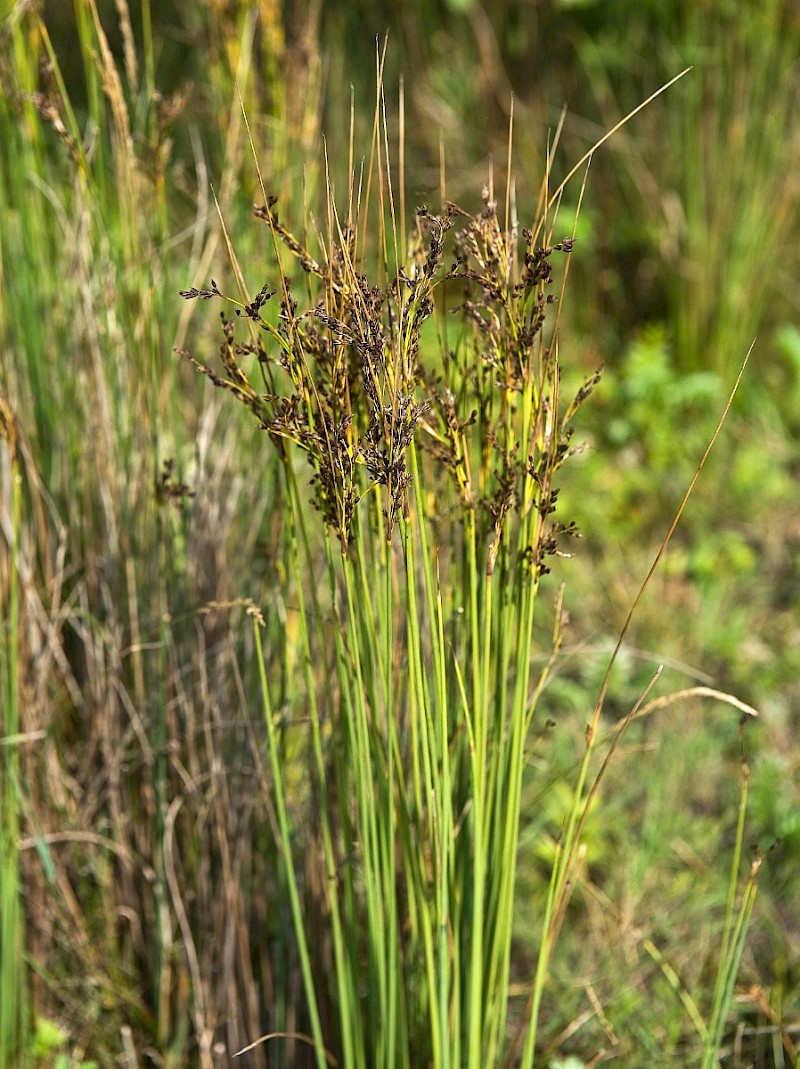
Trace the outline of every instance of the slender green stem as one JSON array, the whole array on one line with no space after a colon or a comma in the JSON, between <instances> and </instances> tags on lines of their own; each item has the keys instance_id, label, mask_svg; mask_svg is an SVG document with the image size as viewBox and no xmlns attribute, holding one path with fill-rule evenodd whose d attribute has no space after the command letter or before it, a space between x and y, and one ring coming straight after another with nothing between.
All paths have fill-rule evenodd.
<instances>
[{"instance_id":1,"label":"slender green stem","mask_svg":"<svg viewBox=\"0 0 800 1069\"><path fill-rule=\"evenodd\" d=\"M487 841L486 772L488 737L488 720L481 669L484 660L481 636L478 588L477 535L474 510L469 509L466 529L470 618L470 657L472 672L473 774L470 822L472 833L471 939L470 952L468 1010L468 1069L479 1069L486 1064L484 1026L487 1010L485 999L484 914L487 868Z\"/></svg>"},{"instance_id":2,"label":"slender green stem","mask_svg":"<svg viewBox=\"0 0 800 1069\"><path fill-rule=\"evenodd\" d=\"M24 921L21 901L19 836L20 830L19 734L21 729L19 693L19 596L20 540L22 509L22 479L16 447L15 434L9 411L8 444L11 455L11 544L9 548L8 603L7 614L3 614L3 598L0 596L0 695L2 702L0 713L0 802L2 809L0 820L0 992L0 1065L27 1064L28 1000L28 982L23 953L24 941ZM5 411L0 409L0 427L5 428ZM5 401L0 398L4 410Z\"/></svg>"},{"instance_id":3,"label":"slender green stem","mask_svg":"<svg viewBox=\"0 0 800 1069\"><path fill-rule=\"evenodd\" d=\"M316 586L311 584L312 615L310 622L306 598L307 585L304 581L301 563L301 546L307 571L314 567L305 524L305 517L299 495L295 473L290 463L284 463L283 467L290 501L288 547L300 623L300 638L303 654L303 669L310 712L312 757L316 780L315 793L319 802L317 813L321 829L326 870L327 903L330 913L337 988L340 997L339 1022L343 1061L346 1065L363 1064L362 1033L357 1027L358 1013L357 978L354 974L343 927L338 888L342 873L338 865L332 822L334 815L327 783L327 772L318 699L318 680L314 677L311 641L311 628L321 630L324 624ZM333 695L327 672L324 676L327 703L332 707Z\"/></svg>"},{"instance_id":4,"label":"slender green stem","mask_svg":"<svg viewBox=\"0 0 800 1069\"><path fill-rule=\"evenodd\" d=\"M732 1001L735 982L739 967L757 890L757 875L761 862L758 858L753 864L742 895L742 899L737 914L736 909L736 898L739 881L749 785L749 770L747 764L743 765L736 835L729 880L728 892L714 996L707 1034L705 1038L702 1069L713 1069L717 1062L727 1017Z\"/></svg>"},{"instance_id":5,"label":"slender green stem","mask_svg":"<svg viewBox=\"0 0 800 1069\"><path fill-rule=\"evenodd\" d=\"M319 1012L316 989L309 951L303 911L292 852L292 837L286 805L285 785L265 663L259 622L254 616L253 627L264 716L267 733L269 763L274 785L274 797L292 916L297 942L304 987L314 1045L314 1052L317 1069L326 1069L326 1053Z\"/></svg>"}]
</instances>

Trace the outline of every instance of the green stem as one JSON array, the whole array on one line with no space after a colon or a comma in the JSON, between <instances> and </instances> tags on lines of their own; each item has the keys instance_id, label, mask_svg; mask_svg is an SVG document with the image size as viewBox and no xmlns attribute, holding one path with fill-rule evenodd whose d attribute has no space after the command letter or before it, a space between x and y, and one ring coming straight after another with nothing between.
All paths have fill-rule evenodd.
<instances>
[{"instance_id":1,"label":"green stem","mask_svg":"<svg viewBox=\"0 0 800 1069\"><path fill-rule=\"evenodd\" d=\"M28 1025L27 975L24 960L24 922L20 894L20 864L19 841L20 818L19 771L19 733L21 728L19 694L19 580L22 501L22 479L14 441L8 443L11 451L12 517L8 577L8 618L3 618L3 599L0 595L0 694L4 702L0 714L0 798L3 808L0 824L0 992L0 1066L28 1063L26 1044Z\"/></svg>"},{"instance_id":2,"label":"green stem","mask_svg":"<svg viewBox=\"0 0 800 1069\"><path fill-rule=\"evenodd\" d=\"M303 917L303 913L295 866L292 855L290 826L286 806L285 786L267 677L259 621L254 618L253 625L264 717L267 731L269 761L275 789L275 804L291 909L297 942L304 988L314 1043L314 1052L317 1069L326 1069L326 1055L318 1006L316 990Z\"/></svg>"}]
</instances>

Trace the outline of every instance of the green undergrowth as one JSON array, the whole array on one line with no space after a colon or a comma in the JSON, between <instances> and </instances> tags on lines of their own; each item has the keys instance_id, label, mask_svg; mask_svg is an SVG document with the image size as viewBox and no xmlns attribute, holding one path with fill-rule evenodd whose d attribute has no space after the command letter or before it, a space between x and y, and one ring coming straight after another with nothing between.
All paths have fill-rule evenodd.
<instances>
[{"instance_id":1,"label":"green undergrowth","mask_svg":"<svg viewBox=\"0 0 800 1069\"><path fill-rule=\"evenodd\" d=\"M791 907L798 850L794 480L798 345L784 305L772 309L779 331L759 341L748 376L667 553L626 630L626 618L732 387L723 361L689 363L667 304L645 301L640 284L595 261L638 228L628 209L616 209L603 151L554 199L560 180L587 145L579 122L519 98L512 135L523 171L476 158L485 134L505 161L510 97L485 27L513 44L510 6L465 5L446 16L483 56L467 118L455 91L471 52L446 66L450 39L429 10L435 35L417 51L402 46L403 90L387 77L375 92L373 36L352 101L333 77L360 53L337 54L320 43L339 9L232 4L176 9L76 2L69 18L15 4L0 28L0 672L0 1063L15 1066L260 1066L450 1064L665 1064L792 1065L790 1022L798 1020L797 922ZM641 317L601 313L615 280ZM763 714L741 731L731 692ZM652 217L640 224L651 263L660 230ZM619 118L598 74L596 86L609 127ZM686 78L650 114L663 117ZM637 84L630 108L657 87ZM401 12L409 41L418 13ZM736 823L746 784L748 821ZM647 110L627 130L648 130Z\"/></svg>"}]
</instances>

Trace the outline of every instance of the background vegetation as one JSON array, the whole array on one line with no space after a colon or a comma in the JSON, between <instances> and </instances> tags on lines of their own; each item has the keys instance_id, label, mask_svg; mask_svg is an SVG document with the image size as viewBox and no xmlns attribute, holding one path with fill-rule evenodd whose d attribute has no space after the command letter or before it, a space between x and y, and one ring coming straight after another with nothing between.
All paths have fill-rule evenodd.
<instances>
[{"instance_id":1,"label":"background vegetation","mask_svg":"<svg viewBox=\"0 0 800 1069\"><path fill-rule=\"evenodd\" d=\"M608 726L627 714L661 662L660 694L701 684L732 692L762 713L743 733L732 710L695 699L658 710L630 727L583 828L581 863L544 995L538 1044L541 1064L580 1066L602 1056L618 1066L683 1064L694 1058L695 1014L708 1015L718 965L744 753L750 771L745 843L775 849L766 860L723 1042L724 1065L796 1066L800 1019L798 684L800 330L797 298L800 17L794 4L523 2L355 2L138 4L77 2L0 6L0 824L0 1065L303 1065L308 1050L296 1037L230 1061L232 1053L269 1029L297 1034L308 1027L265 753L250 605L270 606L264 638L276 715L297 716L294 682L303 667L296 578L287 573L280 463L259 431L172 351L177 346L212 364L220 347L204 303L182 301L177 292L218 280L226 292L234 286L220 215L251 287L261 286L271 248L250 207L261 197L249 136L282 215L302 226L324 203L327 165L338 197L348 188L350 138L368 152L375 106L376 37L390 32L384 79L391 141L400 139L398 98L403 97L407 209L451 199L478 213L491 165L504 174L513 97L516 216L530 221L562 107L567 108L552 171L553 185L625 113L687 65L694 69L594 156L576 230L567 295L559 314L565 395L603 362L606 375L575 423L588 449L565 469L560 508L584 533L571 559L557 561L541 595L552 604L562 581L571 622L532 729L524 789L511 989L523 1006L536 961L550 863L610 651L754 337L757 342L741 393L668 554L627 635L605 706ZM567 186L558 227L571 233L581 185Z\"/></svg>"}]
</instances>

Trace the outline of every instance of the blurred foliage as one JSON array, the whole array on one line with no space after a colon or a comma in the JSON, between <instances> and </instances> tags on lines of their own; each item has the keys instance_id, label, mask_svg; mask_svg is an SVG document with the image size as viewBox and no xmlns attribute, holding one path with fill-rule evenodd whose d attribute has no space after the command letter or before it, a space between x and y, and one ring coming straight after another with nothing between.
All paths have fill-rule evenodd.
<instances>
[{"instance_id":1,"label":"blurred foliage","mask_svg":"<svg viewBox=\"0 0 800 1069\"><path fill-rule=\"evenodd\" d=\"M663 659L677 688L688 678L732 689L763 713L746 738L752 762L750 827L763 850L778 836L783 842L764 869L760 919L743 974L797 1020L800 944L794 907L800 847L800 767L796 742L800 701L800 503L800 341L798 197L800 10L793 2L570 0L326 0L130 3L134 65L116 0L98 0L99 17L122 79L139 183L129 205L118 197L112 158L121 137L98 70L96 39L75 16L85 3L3 4L1 49L3 255L0 371L18 403L31 455L25 462L42 482L37 521L59 552L59 577L70 576L66 655L88 696L96 685L76 649L94 650L101 667L125 648L125 685L159 708L164 660L147 649L163 616L162 595L191 609L267 585L275 560L269 516L278 507L266 475L257 502L246 497L256 446L249 439L236 457L208 458L208 428L188 421L199 392L170 355L180 313L177 289L191 283L207 234L187 253L197 206L212 185L232 226L260 196L236 92L240 87L262 167L286 211L311 202L323 171L322 132L334 175L346 178L352 90L357 146L368 146L384 36L388 125L397 145L401 80L409 205L438 202L440 191L472 209L493 162L497 182L504 175L512 95L519 224L529 221L547 149L566 107L554 181L627 111L689 64L695 69L594 156L580 219L562 331L577 387L587 369L606 363L605 379L581 414L578 431L588 449L569 472L560 505L585 533L563 570L572 619L571 644L542 703L558 727L544 729L532 759L548 766L553 792L529 798L533 844L544 827L555 838L563 811L562 784L579 744L560 723L592 703L618 630L705 446L749 344L758 339L740 396L616 668L608 710L623 717ZM721 903L711 869L726 848L740 745L734 721L708 723L693 708L662 725L636 725L619 770L590 817L583 922L557 965L563 1001L550 1007L552 1036L584 1012L587 962L610 1021L648 1065L676 1064L684 1024L677 995L634 936L646 924L685 980L701 976L715 934L704 927L703 908ZM144 505L167 455L197 474L201 495L192 519ZM77 119L66 138L29 94L55 92L43 45L26 20L35 5L43 14ZM544 893L545 865L527 842L519 935L522 944ZM204 679L208 645L234 643L227 626L176 624L198 645L194 671ZM110 353L107 392L84 399L96 373L93 322ZM60 718L52 743L83 739L83 720L74 712ZM560 223L571 232L580 178L566 190ZM109 443L100 450L98 404L111 397ZM219 885L200 886L198 913L211 916ZM236 225L246 257L260 257L259 237ZM121 915L98 907L92 922L111 934ZM129 629L141 620L145 639L143 671ZM149 584L124 573L133 546ZM81 995L60 992L83 1030ZM41 543L42 590L57 587ZM185 824L213 828L200 802ZM239 759L245 744L229 726L226 746ZM68 948L75 926L70 915L56 934ZM188 575L186 539L192 538L198 575ZM606 1041L597 1022L582 1051ZM109 1057L118 1037L116 1015L109 1014ZM219 672L220 706L235 691ZM143 855L155 833L139 820ZM147 1020L156 1047L167 1025ZM233 514L252 516L247 532L237 531ZM132 1004L153 994L130 983ZM752 1064L774 1064L753 1046ZM125 770L139 793L139 766ZM756 1005L753 1022L773 1023ZM262 871L246 877L263 890Z\"/></svg>"}]
</instances>

